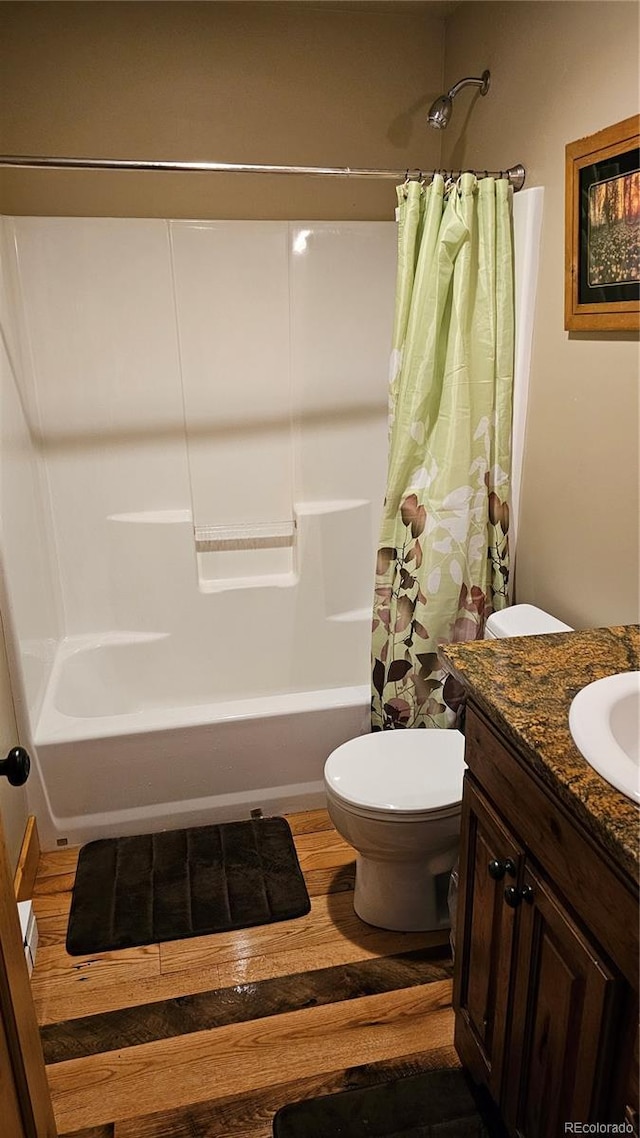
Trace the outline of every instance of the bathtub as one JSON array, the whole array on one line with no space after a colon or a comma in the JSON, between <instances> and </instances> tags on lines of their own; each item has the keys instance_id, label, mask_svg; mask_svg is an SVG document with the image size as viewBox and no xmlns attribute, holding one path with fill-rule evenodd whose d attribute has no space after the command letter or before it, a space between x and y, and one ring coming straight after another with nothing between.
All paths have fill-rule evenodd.
<instances>
[{"instance_id":1,"label":"bathtub","mask_svg":"<svg viewBox=\"0 0 640 1138\"><path fill-rule=\"evenodd\" d=\"M75 845L99 838L245 818L260 808L266 815L324 806L323 767L328 754L342 742L369 729L370 687L356 686L228 699L208 704L193 684L193 672L182 674L182 660L169 636L110 634L99 639L80 637L59 647L34 740L47 805L43 845Z\"/></svg>"}]
</instances>

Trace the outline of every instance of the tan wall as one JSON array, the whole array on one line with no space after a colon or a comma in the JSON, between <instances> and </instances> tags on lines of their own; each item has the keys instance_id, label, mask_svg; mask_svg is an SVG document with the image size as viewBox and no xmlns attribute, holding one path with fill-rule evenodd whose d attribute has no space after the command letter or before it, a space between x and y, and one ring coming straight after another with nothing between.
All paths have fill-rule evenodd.
<instances>
[{"instance_id":1,"label":"tan wall","mask_svg":"<svg viewBox=\"0 0 640 1138\"><path fill-rule=\"evenodd\" d=\"M0 140L2 153L9 153L390 168L439 165L440 138L425 125L426 109L441 89L444 35L443 6L402 5L394 12L365 3L339 11L335 4L241 3L0 3ZM389 219L395 205L394 182L361 182L251 175L4 171L0 213L120 216Z\"/></svg>"},{"instance_id":2,"label":"tan wall","mask_svg":"<svg viewBox=\"0 0 640 1138\"><path fill-rule=\"evenodd\" d=\"M635 620L638 614L638 355L633 336L568 335L563 329L563 208L565 143L631 115L638 108L638 6L631 2L494 2L460 3L446 23L445 81L492 68L492 90L484 100L462 91L449 130L441 135L425 129L425 109L442 88L444 28L440 7L399 4L393 13L365 3L341 11L334 5L184 3L0 3L1 147L2 151L393 167L450 165L499 167L523 161L529 185L545 185L545 214L539 300L537 310L517 578L518 598L542 605L576 626ZM33 172L4 172L0 213L267 218L389 218L394 202L393 184L250 176Z\"/></svg>"},{"instance_id":3,"label":"tan wall","mask_svg":"<svg viewBox=\"0 0 640 1138\"><path fill-rule=\"evenodd\" d=\"M539 604L576 627L638 621L638 481L638 400L639 380L637 334L569 334L563 330L564 184L564 145L638 112L638 4L622 2L486 2L461 4L447 24L445 79L448 86L462 76L492 69L492 86L487 96L476 101L470 123L466 122L473 95L465 90L456 101L454 117L444 137L443 163L490 167L522 161L527 169L527 184L545 186L543 241L535 332L516 584L518 600Z\"/></svg>"}]
</instances>

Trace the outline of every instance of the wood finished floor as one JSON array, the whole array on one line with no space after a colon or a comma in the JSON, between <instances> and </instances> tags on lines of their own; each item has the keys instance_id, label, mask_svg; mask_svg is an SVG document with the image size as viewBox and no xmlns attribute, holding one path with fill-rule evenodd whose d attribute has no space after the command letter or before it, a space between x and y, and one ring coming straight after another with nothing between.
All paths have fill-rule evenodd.
<instances>
[{"instance_id":1,"label":"wood finished floor","mask_svg":"<svg viewBox=\"0 0 640 1138\"><path fill-rule=\"evenodd\" d=\"M284 1103L439 1067L456 1067L451 1002L451 968L447 936L441 933L394 933L372 928L358 919L353 910L354 851L337 834L324 810L288 816L312 904L310 913L302 918L243 930L84 957L70 957L64 947L78 849L67 849L41 855L33 901L40 938L32 984L58 1130L65 1138L270 1138L273 1114Z\"/></svg>"}]
</instances>

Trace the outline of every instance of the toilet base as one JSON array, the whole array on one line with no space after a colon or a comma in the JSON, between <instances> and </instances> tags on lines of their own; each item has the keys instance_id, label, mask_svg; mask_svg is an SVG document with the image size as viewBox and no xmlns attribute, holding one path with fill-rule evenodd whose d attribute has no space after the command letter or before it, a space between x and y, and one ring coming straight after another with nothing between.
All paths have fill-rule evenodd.
<instances>
[{"instance_id":1,"label":"toilet base","mask_svg":"<svg viewBox=\"0 0 640 1138\"><path fill-rule=\"evenodd\" d=\"M450 928L447 900L450 874L457 858L458 842L448 854L439 853L433 864L425 861L385 861L357 856L354 898L354 910L363 921L374 926L395 931L433 931Z\"/></svg>"}]
</instances>

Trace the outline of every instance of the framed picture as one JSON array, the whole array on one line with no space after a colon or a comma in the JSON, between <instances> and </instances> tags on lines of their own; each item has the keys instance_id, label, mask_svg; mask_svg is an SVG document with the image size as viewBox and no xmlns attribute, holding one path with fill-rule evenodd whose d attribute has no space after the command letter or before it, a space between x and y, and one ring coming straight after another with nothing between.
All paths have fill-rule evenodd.
<instances>
[{"instance_id":1,"label":"framed picture","mask_svg":"<svg viewBox=\"0 0 640 1138\"><path fill-rule=\"evenodd\" d=\"M640 177L639 116L635 115L608 128L566 145L565 214L565 329L579 331L635 330L640 326Z\"/></svg>"}]
</instances>

